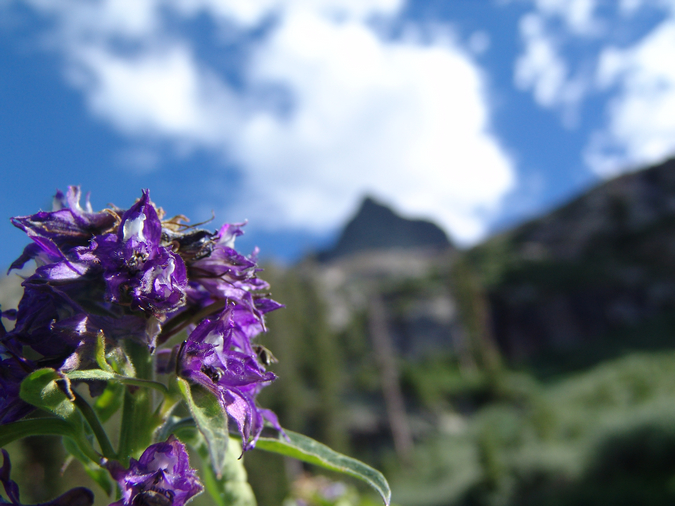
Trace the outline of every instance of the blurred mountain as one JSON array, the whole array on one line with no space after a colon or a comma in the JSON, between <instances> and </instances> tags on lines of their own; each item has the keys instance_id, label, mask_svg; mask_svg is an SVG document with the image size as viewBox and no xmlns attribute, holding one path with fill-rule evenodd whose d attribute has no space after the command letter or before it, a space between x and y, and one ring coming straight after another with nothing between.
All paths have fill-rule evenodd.
<instances>
[{"instance_id":1,"label":"blurred mountain","mask_svg":"<svg viewBox=\"0 0 675 506\"><path fill-rule=\"evenodd\" d=\"M556 360L564 355L574 356L579 368L604 356L634 348L671 347L675 344L675 227L675 159L620 177L601 184L556 210L491 239L466 254L488 293L495 338L501 350L513 360L520 361L548 355Z\"/></svg>"},{"instance_id":2,"label":"blurred mountain","mask_svg":"<svg viewBox=\"0 0 675 506\"><path fill-rule=\"evenodd\" d=\"M401 217L388 207L376 201L370 197L366 197L363 201L355 216L347 223L334 247L318 254L318 259L323 262L329 261L366 251L380 250L425 248L443 250L450 248L451 244L445 232L434 223L424 220L414 220Z\"/></svg>"},{"instance_id":3,"label":"blurred mountain","mask_svg":"<svg viewBox=\"0 0 675 506\"><path fill-rule=\"evenodd\" d=\"M388 329L396 352L410 360L445 350L464 356L464 364L494 362L485 358L497 349L512 362L546 362L547 356L557 368L589 366L610 354L624 350L672 346L675 333L675 224L675 159L602 183L554 211L519 226L463 253L453 248L444 232L432 223L401 218L394 211L368 197L354 218L346 225L335 248L321 254L311 270L328 305L327 315L334 329L341 330L377 295L384 303ZM577 364L565 363L570 358Z\"/></svg>"}]
</instances>

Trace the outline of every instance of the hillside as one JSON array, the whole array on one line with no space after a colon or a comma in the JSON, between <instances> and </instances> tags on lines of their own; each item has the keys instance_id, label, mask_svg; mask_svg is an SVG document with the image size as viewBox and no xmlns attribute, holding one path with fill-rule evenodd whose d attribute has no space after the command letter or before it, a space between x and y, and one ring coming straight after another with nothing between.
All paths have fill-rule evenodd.
<instances>
[{"instance_id":1,"label":"hillside","mask_svg":"<svg viewBox=\"0 0 675 506\"><path fill-rule=\"evenodd\" d=\"M582 349L587 353L577 359L580 367L610 353L617 353L625 349L639 349L673 346L675 295L675 159L665 163L617 178L599 185L553 212L524 224L473 249L467 255L486 288L490 304L495 338L504 352L513 360L521 361L546 354L553 356L571 355ZM645 328L649 328L649 337L643 336Z\"/></svg>"}]
</instances>

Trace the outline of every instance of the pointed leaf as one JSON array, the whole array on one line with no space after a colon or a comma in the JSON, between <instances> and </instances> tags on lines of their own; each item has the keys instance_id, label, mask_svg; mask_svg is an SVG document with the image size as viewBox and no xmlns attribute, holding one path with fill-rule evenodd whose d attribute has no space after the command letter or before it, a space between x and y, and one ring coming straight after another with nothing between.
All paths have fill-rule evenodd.
<instances>
[{"instance_id":1,"label":"pointed leaf","mask_svg":"<svg viewBox=\"0 0 675 506\"><path fill-rule=\"evenodd\" d=\"M115 485L108 471L102 468L98 465L92 462L82 453L77 445L71 439L63 438L63 445L67 452L81 463L85 471L93 481L94 481L105 491L108 496L111 496L115 489Z\"/></svg>"},{"instance_id":2,"label":"pointed leaf","mask_svg":"<svg viewBox=\"0 0 675 506\"><path fill-rule=\"evenodd\" d=\"M58 434L71 438L79 448L81 452L94 462L100 461L100 455L94 450L86 436L84 420L75 403L75 395L71 389L69 379L52 368L43 368L33 372L22 381L20 388L20 397L25 401L37 407L52 413L59 417L20 421L10 425L19 430L24 429L38 430L42 431L34 434ZM19 425L38 421L43 423L29 425ZM54 428L49 426L54 424Z\"/></svg>"},{"instance_id":3,"label":"pointed leaf","mask_svg":"<svg viewBox=\"0 0 675 506\"><path fill-rule=\"evenodd\" d=\"M72 392L69 392L70 387L66 380L56 370L49 368L45 368L34 371L22 381L20 388L20 397L25 401L37 407L55 414L61 418L67 420L74 421L77 411L72 401Z\"/></svg>"},{"instance_id":4,"label":"pointed leaf","mask_svg":"<svg viewBox=\"0 0 675 506\"><path fill-rule=\"evenodd\" d=\"M0 426L0 447L3 447L12 442L25 437L37 435L57 435L72 439L82 453L93 462L98 463L101 456L94 451L84 435L81 425L74 424L69 421L58 418L51 417L49 418L38 418L18 421Z\"/></svg>"},{"instance_id":5,"label":"pointed leaf","mask_svg":"<svg viewBox=\"0 0 675 506\"><path fill-rule=\"evenodd\" d=\"M256 444L256 448L263 450L281 454L287 456L334 471L343 473L365 481L379 493L386 505L390 505L391 493L390 488L384 476L377 470L355 459L345 456L310 438L287 430L288 441L281 436L276 438L264 437L259 438Z\"/></svg>"},{"instance_id":6,"label":"pointed leaf","mask_svg":"<svg viewBox=\"0 0 675 506\"><path fill-rule=\"evenodd\" d=\"M204 443L197 447L197 451L201 458L204 465L202 477L207 490L218 506L256 506L255 496L249 483L243 461L240 457L242 452L241 443L236 440L230 440L228 445L225 465L222 469L222 476L216 476L212 469L208 466L209 454L208 447Z\"/></svg>"},{"instance_id":7,"label":"pointed leaf","mask_svg":"<svg viewBox=\"0 0 675 506\"><path fill-rule=\"evenodd\" d=\"M49 417L51 418L37 418L18 421L0 426L0 447L4 447L14 441L25 437L37 435L57 435L75 438L77 437L77 431L72 424L62 419Z\"/></svg>"},{"instance_id":8,"label":"pointed leaf","mask_svg":"<svg viewBox=\"0 0 675 506\"><path fill-rule=\"evenodd\" d=\"M178 385L200 432L206 441L213 469L218 477L220 477L226 460L229 437L227 415L217 398L207 390L199 385L192 385L182 378L177 378Z\"/></svg>"}]
</instances>

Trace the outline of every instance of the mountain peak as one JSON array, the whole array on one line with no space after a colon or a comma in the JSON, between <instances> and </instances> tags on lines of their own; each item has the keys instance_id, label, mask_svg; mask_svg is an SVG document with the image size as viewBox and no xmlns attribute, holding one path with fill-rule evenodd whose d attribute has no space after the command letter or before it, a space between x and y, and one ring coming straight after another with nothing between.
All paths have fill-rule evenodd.
<instances>
[{"instance_id":1,"label":"mountain peak","mask_svg":"<svg viewBox=\"0 0 675 506\"><path fill-rule=\"evenodd\" d=\"M346 225L342 231L336 244L333 248L318 255L319 261L327 261L365 251L396 249L427 248L445 249L452 246L445 232L435 224L427 220L403 218L385 205L377 201L372 196L366 196L362 202L356 214Z\"/></svg>"}]
</instances>

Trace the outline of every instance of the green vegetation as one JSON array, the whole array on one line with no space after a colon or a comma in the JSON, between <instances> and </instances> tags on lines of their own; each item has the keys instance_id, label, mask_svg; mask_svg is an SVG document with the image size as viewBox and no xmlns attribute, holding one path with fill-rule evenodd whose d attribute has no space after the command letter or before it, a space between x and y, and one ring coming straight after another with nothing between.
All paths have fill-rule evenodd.
<instances>
[{"instance_id":1,"label":"green vegetation","mask_svg":"<svg viewBox=\"0 0 675 506\"><path fill-rule=\"evenodd\" d=\"M404 505L444 505L448 504L499 505L672 504L675 495L675 352L633 354L607 362L592 369L546 385L539 384L524 374L506 373L480 407L464 415L447 412L440 416L456 420L454 429L439 424L439 430L425 438L417 448L413 466L392 476L395 500ZM471 392L475 393L475 383L471 380L463 393L456 384L445 392L449 405Z\"/></svg>"}]
</instances>

